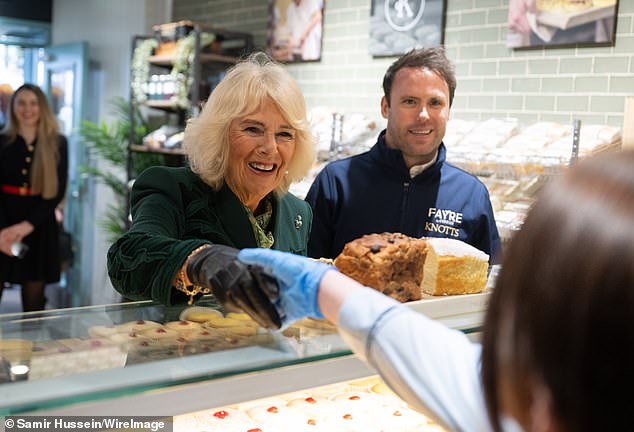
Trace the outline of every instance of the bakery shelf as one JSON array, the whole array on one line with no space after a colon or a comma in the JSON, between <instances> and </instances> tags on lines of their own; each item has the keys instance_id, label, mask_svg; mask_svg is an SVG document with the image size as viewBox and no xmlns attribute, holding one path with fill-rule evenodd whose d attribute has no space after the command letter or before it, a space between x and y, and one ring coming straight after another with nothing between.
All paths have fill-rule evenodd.
<instances>
[{"instance_id":1,"label":"bakery shelf","mask_svg":"<svg viewBox=\"0 0 634 432\"><path fill-rule=\"evenodd\" d=\"M615 16L615 5L609 5L611 6L599 7L593 7L586 10L572 13L554 12L548 12L544 11L539 13L537 16L537 21L543 24L561 29L567 29L599 20Z\"/></svg>"},{"instance_id":2,"label":"bakery shelf","mask_svg":"<svg viewBox=\"0 0 634 432\"><path fill-rule=\"evenodd\" d=\"M490 294L490 290L485 292L476 294L445 296L425 296L423 300L406 303L410 308L431 318L439 321L449 327L467 332L471 332L478 329L483 321L484 313L488 305Z\"/></svg>"},{"instance_id":3,"label":"bakery shelf","mask_svg":"<svg viewBox=\"0 0 634 432\"><path fill-rule=\"evenodd\" d=\"M235 64L239 59L236 57L219 54L211 53L199 53L199 59L202 64L215 62L220 63L231 64ZM173 55L154 55L150 56L148 60L151 64L159 66L172 66L174 59Z\"/></svg>"},{"instance_id":4,"label":"bakery shelf","mask_svg":"<svg viewBox=\"0 0 634 432\"><path fill-rule=\"evenodd\" d=\"M136 415L171 416L245 401L369 376L375 373L353 355L337 333L298 338L266 333L257 344L189 355L176 349L155 357L132 357L132 351L115 354L107 347L99 346L92 349L40 354L38 379L18 380L8 372L11 358L5 355L0 370L0 415ZM141 319L159 322L177 321L183 308L169 308L150 302L134 302L114 305L95 306L0 316L0 340L18 339L35 341L44 346L60 343L71 344L86 343L89 328L125 323ZM489 294L424 299L407 305L446 324L471 334L478 331ZM216 307L212 299L207 297L201 304ZM60 374L60 368L66 368L64 374Z\"/></svg>"},{"instance_id":5,"label":"bakery shelf","mask_svg":"<svg viewBox=\"0 0 634 432\"><path fill-rule=\"evenodd\" d=\"M167 100L152 100L144 102L144 105L151 108L167 110L175 112L182 109L178 105L171 101Z\"/></svg>"},{"instance_id":6,"label":"bakery shelf","mask_svg":"<svg viewBox=\"0 0 634 432\"><path fill-rule=\"evenodd\" d=\"M155 153L170 155L176 155L181 156L185 155L184 149L180 148L175 148L153 147L149 147L144 145L132 144L129 147L130 151L136 152Z\"/></svg>"}]
</instances>

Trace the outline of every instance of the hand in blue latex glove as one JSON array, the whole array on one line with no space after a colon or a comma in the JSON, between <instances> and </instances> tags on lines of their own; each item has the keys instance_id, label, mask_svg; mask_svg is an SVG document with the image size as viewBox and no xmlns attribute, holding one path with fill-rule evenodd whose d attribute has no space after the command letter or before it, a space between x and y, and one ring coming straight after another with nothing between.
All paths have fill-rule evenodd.
<instances>
[{"instance_id":1,"label":"hand in blue latex glove","mask_svg":"<svg viewBox=\"0 0 634 432\"><path fill-rule=\"evenodd\" d=\"M244 263L260 265L277 279L279 286L278 298L270 298L282 320L282 329L290 324L305 317L324 318L318 306L317 295L319 284L326 270L337 270L333 266L298 255L267 249L242 249L238 254L238 259Z\"/></svg>"}]
</instances>

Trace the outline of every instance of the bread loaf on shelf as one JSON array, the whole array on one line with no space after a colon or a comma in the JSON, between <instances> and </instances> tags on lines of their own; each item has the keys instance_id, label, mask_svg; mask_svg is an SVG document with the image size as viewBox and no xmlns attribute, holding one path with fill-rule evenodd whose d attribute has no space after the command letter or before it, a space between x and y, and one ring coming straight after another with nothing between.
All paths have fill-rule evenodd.
<instances>
[{"instance_id":1,"label":"bread loaf on shelf","mask_svg":"<svg viewBox=\"0 0 634 432\"><path fill-rule=\"evenodd\" d=\"M348 243L334 262L339 271L367 286L375 289L402 302L421 299L420 284L422 280L426 249L426 240L412 238L399 233L382 233L380 234L369 234Z\"/></svg>"}]
</instances>

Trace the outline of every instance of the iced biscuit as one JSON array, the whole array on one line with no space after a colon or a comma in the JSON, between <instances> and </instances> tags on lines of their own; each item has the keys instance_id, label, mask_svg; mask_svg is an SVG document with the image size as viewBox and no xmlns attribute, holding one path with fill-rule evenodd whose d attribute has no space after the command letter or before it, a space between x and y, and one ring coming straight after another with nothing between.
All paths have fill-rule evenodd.
<instances>
[{"instance_id":1,"label":"iced biscuit","mask_svg":"<svg viewBox=\"0 0 634 432\"><path fill-rule=\"evenodd\" d=\"M184 320L176 321L169 322L164 325L165 328L171 330L176 331L180 333L188 333L199 330L201 329L201 325L196 322Z\"/></svg>"},{"instance_id":2,"label":"iced biscuit","mask_svg":"<svg viewBox=\"0 0 634 432\"><path fill-rule=\"evenodd\" d=\"M139 333L148 330L162 327L162 324L152 321L145 320L139 319L141 320L132 321L125 323L116 326L119 332L135 332Z\"/></svg>"},{"instance_id":3,"label":"iced biscuit","mask_svg":"<svg viewBox=\"0 0 634 432\"><path fill-rule=\"evenodd\" d=\"M182 311L179 318L180 320L191 321L199 323L203 323L214 317L220 317L223 315L220 311L207 307L194 306L185 309Z\"/></svg>"},{"instance_id":4,"label":"iced biscuit","mask_svg":"<svg viewBox=\"0 0 634 432\"><path fill-rule=\"evenodd\" d=\"M113 326L93 326L89 328L88 333L90 337L97 338L108 338L113 335L119 333L120 331L116 326L112 325Z\"/></svg>"}]
</instances>

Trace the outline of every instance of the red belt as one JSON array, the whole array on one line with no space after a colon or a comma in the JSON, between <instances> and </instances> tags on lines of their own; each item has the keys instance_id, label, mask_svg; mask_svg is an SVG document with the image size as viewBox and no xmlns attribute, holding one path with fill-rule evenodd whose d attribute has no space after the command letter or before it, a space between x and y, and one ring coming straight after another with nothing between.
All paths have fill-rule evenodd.
<instances>
[{"instance_id":1,"label":"red belt","mask_svg":"<svg viewBox=\"0 0 634 432\"><path fill-rule=\"evenodd\" d=\"M31 190L29 187L20 187L12 185L1 185L0 187L3 193L15 195L25 196L29 196L32 195Z\"/></svg>"}]
</instances>

